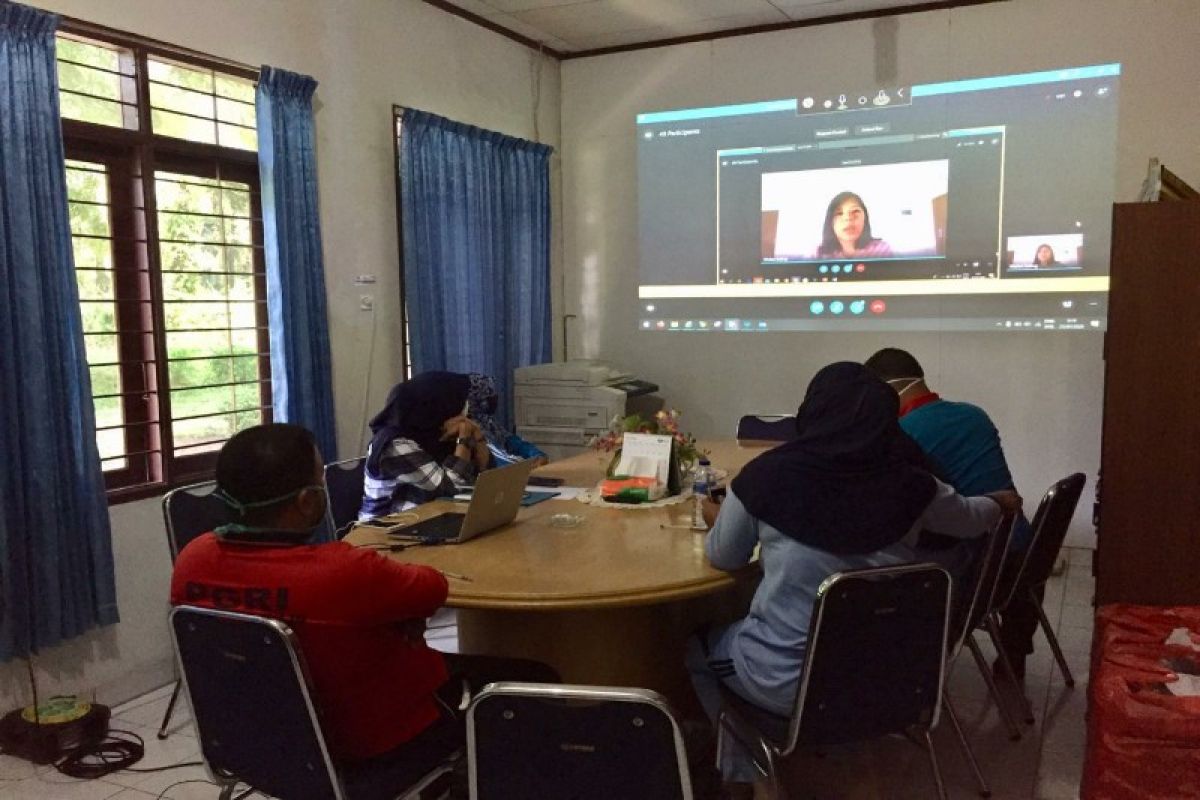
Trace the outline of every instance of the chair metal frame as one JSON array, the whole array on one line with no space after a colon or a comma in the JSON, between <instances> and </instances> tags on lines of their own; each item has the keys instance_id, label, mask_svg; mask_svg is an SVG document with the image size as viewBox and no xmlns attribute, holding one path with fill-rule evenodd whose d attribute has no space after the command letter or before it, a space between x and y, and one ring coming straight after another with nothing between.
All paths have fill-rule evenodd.
<instances>
[{"instance_id":1,"label":"chair metal frame","mask_svg":"<svg viewBox=\"0 0 1200 800\"><path fill-rule=\"evenodd\" d=\"M735 426L735 439L742 440L749 440L754 437L746 437L741 435L743 424L750 419L755 419L764 423L779 422L788 419L794 419L796 414L769 414L749 413L741 416Z\"/></svg>"},{"instance_id":2,"label":"chair metal frame","mask_svg":"<svg viewBox=\"0 0 1200 800\"><path fill-rule=\"evenodd\" d=\"M173 566L182 548L177 541L176 528L171 512L172 502L177 495L184 493L193 496L203 496L198 490L207 488L210 495L216 489L216 482L211 480L187 485L170 490L163 496L161 504L171 561ZM176 680L157 734L157 739L164 740L169 736L169 727L182 687L182 682L176 667Z\"/></svg>"},{"instance_id":3,"label":"chair metal frame","mask_svg":"<svg viewBox=\"0 0 1200 800\"><path fill-rule=\"evenodd\" d=\"M340 472L349 472L357 470L360 476L365 468L366 456L356 458L346 459L329 463L324 466L324 473L327 490L330 485L330 476L336 470ZM329 527L334 539L340 539L342 528L347 527L357 519L357 512L351 519L344 521L337 519L334 513L332 498L331 496L328 508ZM363 480L358 480L360 503L361 504Z\"/></svg>"},{"instance_id":4,"label":"chair metal frame","mask_svg":"<svg viewBox=\"0 0 1200 800\"><path fill-rule=\"evenodd\" d=\"M952 659L956 658L963 644L969 650L983 678L1003 724L1008 731L1011 742L1022 739L1022 731L1006 701L974 635L975 630L984 630L993 643L1008 681L1015 686L1019 685L1012 667L999 643L999 628L994 619L998 590L1003 578L1004 567L1010 547L1016 516L1005 516L998 524L987 552L988 562L982 566L963 634L962 643ZM1028 718L1029 710L1027 705L1021 712Z\"/></svg>"},{"instance_id":5,"label":"chair metal frame","mask_svg":"<svg viewBox=\"0 0 1200 800\"><path fill-rule=\"evenodd\" d=\"M969 603L961 617L962 625L952 633L953 646L947 661L947 671L951 670L965 646L973 642L973 634L986 614L1002 575L1005 558L1010 545L1015 516L1005 515L988 535ZM963 755L977 782L981 797L990 797L992 793L962 727L948 692L943 690L942 703ZM1021 730L999 698L998 689L993 690L994 681L989 673L985 677L989 682L989 690L1012 740L1021 739Z\"/></svg>"},{"instance_id":6,"label":"chair metal frame","mask_svg":"<svg viewBox=\"0 0 1200 800\"><path fill-rule=\"evenodd\" d=\"M665 697L649 689L604 686L511 682L494 682L486 685L471 701L467 709L466 730L470 800L479 800L476 752L476 728L475 713L481 703L498 696L516 696L542 699L612 703L630 703L650 706L663 713L671 723L674 748L683 800L692 800L693 795L686 751L679 722Z\"/></svg>"},{"instance_id":7,"label":"chair metal frame","mask_svg":"<svg viewBox=\"0 0 1200 800\"><path fill-rule=\"evenodd\" d=\"M182 683L190 699L191 694L176 635L175 621L177 616L194 614L261 626L264 636L275 637L286 649L312 728L325 770L336 800L349 800L339 772L330 754L311 692L312 683L295 634L289 626L279 620L223 610L181 605L172 609L168 617ZM396 795L396 800L417 800L423 790L440 777L453 769L453 758L434 768L416 783ZM238 784L244 782L237 776L220 773L211 766L202 748L204 767L213 782L222 788L218 800L231 800Z\"/></svg>"},{"instance_id":8,"label":"chair metal frame","mask_svg":"<svg viewBox=\"0 0 1200 800\"><path fill-rule=\"evenodd\" d=\"M939 798L946 800L947 794L930 732L937 726L945 688L948 642L951 620L952 596L952 581L948 571L933 562L887 567L850 570L830 575L819 588L809 630L807 650L793 711L789 719L787 742L781 747L772 741L728 703L723 703L717 719L718 734L717 751L719 760L726 729L750 751L756 767L768 782L768 795L775 800L784 800L786 793L779 776L780 762L795 750L799 742L808 696L813 654L820 645L827 599L838 584L848 580L888 578L918 572L944 576L946 584L946 600L942 620L941 653L938 662L938 687L931 702L932 706L930 720L921 732L924 748L928 755Z\"/></svg>"}]
</instances>

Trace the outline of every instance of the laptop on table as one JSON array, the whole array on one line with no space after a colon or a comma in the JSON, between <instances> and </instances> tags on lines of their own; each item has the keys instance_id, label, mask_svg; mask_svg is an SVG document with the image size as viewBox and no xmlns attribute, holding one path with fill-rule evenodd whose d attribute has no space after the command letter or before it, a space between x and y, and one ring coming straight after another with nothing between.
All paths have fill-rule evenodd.
<instances>
[{"instance_id":1,"label":"laptop on table","mask_svg":"<svg viewBox=\"0 0 1200 800\"><path fill-rule=\"evenodd\" d=\"M521 505L529 475L535 466L532 459L484 471L477 476L470 501L465 512L446 512L392 531L390 535L401 540L410 540L428 544L453 544L466 542L482 534L503 526L513 521Z\"/></svg>"}]
</instances>

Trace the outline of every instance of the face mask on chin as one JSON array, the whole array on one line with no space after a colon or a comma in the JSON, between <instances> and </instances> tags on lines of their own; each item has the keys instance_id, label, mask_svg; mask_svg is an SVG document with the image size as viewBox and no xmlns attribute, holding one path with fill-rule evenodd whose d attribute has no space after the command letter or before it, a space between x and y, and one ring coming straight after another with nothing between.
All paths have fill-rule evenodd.
<instances>
[{"instance_id":1,"label":"face mask on chin","mask_svg":"<svg viewBox=\"0 0 1200 800\"><path fill-rule=\"evenodd\" d=\"M904 377L884 381L896 391L897 395L902 395L912 387L921 382L924 379L920 377ZM902 388L897 388L893 385L898 383L908 381Z\"/></svg>"},{"instance_id":2,"label":"face mask on chin","mask_svg":"<svg viewBox=\"0 0 1200 800\"><path fill-rule=\"evenodd\" d=\"M304 492L312 490L319 493L320 499L319 512L315 514L315 520L303 528L282 528L278 526L269 526L247 525L235 522L220 526L214 531L220 535L231 534L279 533L312 534L324 523L329 502L327 486L320 484L313 484L305 486L283 495L265 500L248 503L242 503L219 488L213 494L236 512L239 516L244 517L247 510L270 507L292 500Z\"/></svg>"}]
</instances>

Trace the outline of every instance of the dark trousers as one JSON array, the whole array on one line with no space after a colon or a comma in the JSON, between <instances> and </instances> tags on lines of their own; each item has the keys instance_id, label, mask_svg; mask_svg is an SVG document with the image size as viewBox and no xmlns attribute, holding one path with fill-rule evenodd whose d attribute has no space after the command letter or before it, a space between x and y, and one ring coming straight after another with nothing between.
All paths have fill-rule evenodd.
<instances>
[{"instance_id":1,"label":"dark trousers","mask_svg":"<svg viewBox=\"0 0 1200 800\"><path fill-rule=\"evenodd\" d=\"M464 686L468 697L476 695L487 683L506 681L560 683L560 678L552 668L535 661L485 656L444 654L450 676L436 694L443 711L440 718L412 739L385 753L363 761L340 765L348 800L389 800L461 751L465 745ZM455 768L451 783L451 797L467 797L465 770L460 762Z\"/></svg>"},{"instance_id":2,"label":"dark trousers","mask_svg":"<svg viewBox=\"0 0 1200 800\"><path fill-rule=\"evenodd\" d=\"M1045 590L1044 582L1031 587L1026 575L1015 589L1008 607L1001 611L1000 639L1002 646L1010 657L1022 658L1034 652L1033 641L1039 622L1037 610L1044 598ZM1000 597L1004 597L1012 585L1012 581L1025 555L1024 551L1008 554L1000 587Z\"/></svg>"}]
</instances>

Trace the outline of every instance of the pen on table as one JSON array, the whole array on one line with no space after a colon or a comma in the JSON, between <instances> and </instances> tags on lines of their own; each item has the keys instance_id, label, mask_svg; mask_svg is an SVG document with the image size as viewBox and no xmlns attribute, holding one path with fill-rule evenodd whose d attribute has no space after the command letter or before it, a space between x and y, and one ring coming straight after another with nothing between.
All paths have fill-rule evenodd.
<instances>
[{"instance_id":1,"label":"pen on table","mask_svg":"<svg viewBox=\"0 0 1200 800\"><path fill-rule=\"evenodd\" d=\"M438 570L446 577L468 582L473 582L473 579L465 575L460 574L444 570Z\"/></svg>"}]
</instances>

